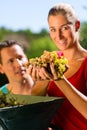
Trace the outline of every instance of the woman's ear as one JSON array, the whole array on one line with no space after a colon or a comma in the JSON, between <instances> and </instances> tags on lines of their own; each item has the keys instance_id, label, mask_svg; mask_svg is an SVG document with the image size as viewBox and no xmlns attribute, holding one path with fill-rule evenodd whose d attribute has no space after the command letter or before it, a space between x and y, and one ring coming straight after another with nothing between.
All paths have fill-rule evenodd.
<instances>
[{"instance_id":1,"label":"woman's ear","mask_svg":"<svg viewBox=\"0 0 87 130\"><path fill-rule=\"evenodd\" d=\"M80 20L76 21L75 26L75 30L78 31L80 27L80 21L78 21Z\"/></svg>"}]
</instances>

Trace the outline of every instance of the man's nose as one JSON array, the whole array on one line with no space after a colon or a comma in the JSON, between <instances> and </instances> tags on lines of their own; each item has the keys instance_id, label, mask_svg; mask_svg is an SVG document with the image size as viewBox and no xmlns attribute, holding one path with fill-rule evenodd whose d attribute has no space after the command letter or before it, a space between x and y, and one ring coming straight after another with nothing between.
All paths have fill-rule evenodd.
<instances>
[{"instance_id":1,"label":"man's nose","mask_svg":"<svg viewBox=\"0 0 87 130\"><path fill-rule=\"evenodd\" d=\"M17 66L21 66L22 65L22 61L18 59L15 60L15 65Z\"/></svg>"}]
</instances>

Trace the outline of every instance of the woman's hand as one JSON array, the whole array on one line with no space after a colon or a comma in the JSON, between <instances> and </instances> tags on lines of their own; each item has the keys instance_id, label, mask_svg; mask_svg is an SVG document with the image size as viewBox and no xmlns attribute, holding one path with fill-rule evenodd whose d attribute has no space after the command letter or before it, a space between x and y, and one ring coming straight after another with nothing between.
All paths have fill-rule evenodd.
<instances>
[{"instance_id":1,"label":"woman's hand","mask_svg":"<svg viewBox=\"0 0 87 130\"><path fill-rule=\"evenodd\" d=\"M44 67L40 68L39 69L38 73L41 79L44 80L57 80L58 79L58 75L54 67L54 65L51 61L49 68L50 66L50 72L47 72L49 71L45 68Z\"/></svg>"},{"instance_id":2,"label":"woman's hand","mask_svg":"<svg viewBox=\"0 0 87 130\"><path fill-rule=\"evenodd\" d=\"M57 80L58 79L58 75L54 67L54 65L51 61L50 65L50 69L52 74L52 78L53 80Z\"/></svg>"},{"instance_id":3,"label":"woman's hand","mask_svg":"<svg viewBox=\"0 0 87 130\"><path fill-rule=\"evenodd\" d=\"M30 75L32 75L30 76L34 79L32 80L57 80L58 78L57 72L56 72L54 68L54 64L52 63L51 62L49 68L50 66L50 74L48 71L45 67L41 67L29 65L27 70L29 74Z\"/></svg>"},{"instance_id":4,"label":"woman's hand","mask_svg":"<svg viewBox=\"0 0 87 130\"><path fill-rule=\"evenodd\" d=\"M33 80L39 80L40 78L39 74L39 70L38 67L31 65L29 65L27 71L30 76L31 76Z\"/></svg>"},{"instance_id":5,"label":"woman's hand","mask_svg":"<svg viewBox=\"0 0 87 130\"><path fill-rule=\"evenodd\" d=\"M48 73L44 67L41 67L29 65L27 71L29 74L33 79L34 80L48 80L52 79L52 78L51 74Z\"/></svg>"}]
</instances>

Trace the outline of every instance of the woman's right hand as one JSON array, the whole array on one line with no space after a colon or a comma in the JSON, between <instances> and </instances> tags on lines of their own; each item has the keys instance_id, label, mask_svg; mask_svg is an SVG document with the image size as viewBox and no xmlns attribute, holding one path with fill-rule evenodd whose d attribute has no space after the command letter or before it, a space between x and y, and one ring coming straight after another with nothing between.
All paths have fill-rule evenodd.
<instances>
[{"instance_id":1,"label":"woman's right hand","mask_svg":"<svg viewBox=\"0 0 87 130\"><path fill-rule=\"evenodd\" d=\"M44 67L41 67L29 65L27 71L34 81L35 80L48 80L52 79L52 76L48 73Z\"/></svg>"},{"instance_id":2,"label":"woman's right hand","mask_svg":"<svg viewBox=\"0 0 87 130\"><path fill-rule=\"evenodd\" d=\"M29 65L27 70L29 74L32 78L34 80L57 80L58 78L58 76L54 68L54 64L52 63L50 63L50 67L51 73L50 73L45 69L47 68L35 66Z\"/></svg>"}]
</instances>

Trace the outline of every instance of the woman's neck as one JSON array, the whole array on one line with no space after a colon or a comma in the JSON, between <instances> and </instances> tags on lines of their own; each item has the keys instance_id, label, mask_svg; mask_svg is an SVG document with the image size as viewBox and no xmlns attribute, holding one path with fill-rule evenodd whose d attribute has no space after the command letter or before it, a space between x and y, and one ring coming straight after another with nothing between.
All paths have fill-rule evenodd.
<instances>
[{"instance_id":1,"label":"woman's neck","mask_svg":"<svg viewBox=\"0 0 87 130\"><path fill-rule=\"evenodd\" d=\"M82 53L86 50L83 48L79 45L80 46L74 46L72 49L72 47L68 49L63 51L65 57L70 61L80 59L84 57L84 53Z\"/></svg>"}]
</instances>

